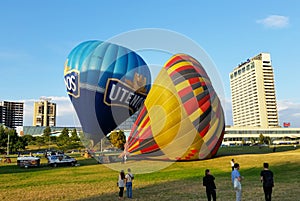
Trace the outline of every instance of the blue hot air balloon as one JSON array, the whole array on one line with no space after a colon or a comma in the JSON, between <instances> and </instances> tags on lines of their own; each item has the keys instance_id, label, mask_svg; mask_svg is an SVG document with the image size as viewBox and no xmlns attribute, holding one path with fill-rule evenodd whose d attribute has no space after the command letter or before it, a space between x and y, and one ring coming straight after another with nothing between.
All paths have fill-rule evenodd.
<instances>
[{"instance_id":1,"label":"blue hot air balloon","mask_svg":"<svg viewBox=\"0 0 300 201\"><path fill-rule=\"evenodd\" d=\"M68 56L64 68L64 78L66 87L71 101L75 109L85 135L96 143L127 119L139 109L144 101L150 89L151 81L151 75L148 67L143 59L135 52L127 48L111 43L99 41L87 41L80 44L73 49Z\"/></svg>"}]
</instances>

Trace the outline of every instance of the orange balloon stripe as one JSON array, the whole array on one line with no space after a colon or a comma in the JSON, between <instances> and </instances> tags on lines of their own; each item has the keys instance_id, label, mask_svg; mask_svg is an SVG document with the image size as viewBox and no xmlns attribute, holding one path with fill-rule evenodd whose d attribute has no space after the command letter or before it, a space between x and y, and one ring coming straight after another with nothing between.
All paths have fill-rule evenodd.
<instances>
[{"instance_id":1,"label":"orange balloon stripe","mask_svg":"<svg viewBox=\"0 0 300 201\"><path fill-rule=\"evenodd\" d=\"M193 97L193 98L190 99L186 101L183 105L188 115L190 115L197 110L199 110L199 107L197 99Z\"/></svg>"},{"instance_id":2,"label":"orange balloon stripe","mask_svg":"<svg viewBox=\"0 0 300 201\"><path fill-rule=\"evenodd\" d=\"M191 78L188 80L191 85L196 84L198 84L200 79L199 77L193 77L195 78ZM201 84L203 87L202 83Z\"/></svg>"},{"instance_id":3,"label":"orange balloon stripe","mask_svg":"<svg viewBox=\"0 0 300 201\"><path fill-rule=\"evenodd\" d=\"M139 113L139 114L136 120L137 124L135 125L139 125L139 124L142 120L142 119L145 115L147 111L146 109L147 108L143 106Z\"/></svg>"},{"instance_id":4,"label":"orange balloon stripe","mask_svg":"<svg viewBox=\"0 0 300 201\"><path fill-rule=\"evenodd\" d=\"M141 122L142 124L138 127L140 128L144 128L150 120L149 116L147 115L146 115L143 120L145 120Z\"/></svg>"},{"instance_id":5,"label":"orange balloon stripe","mask_svg":"<svg viewBox=\"0 0 300 201\"><path fill-rule=\"evenodd\" d=\"M187 87L179 91L178 93L180 97L183 97L187 95L192 93L193 91L192 87L191 86L187 86Z\"/></svg>"},{"instance_id":6,"label":"orange balloon stripe","mask_svg":"<svg viewBox=\"0 0 300 201\"><path fill-rule=\"evenodd\" d=\"M139 137L134 139L138 140L137 141L139 146L131 149L130 150L129 152L133 152L137 150L135 149L139 149L140 150L143 145L144 143L145 145L145 141L150 141L148 140L154 138L152 137L151 138L148 136L152 136L151 130L151 127L148 127L143 133L139 133ZM143 138L141 138L141 135L143 135Z\"/></svg>"},{"instance_id":7,"label":"orange balloon stripe","mask_svg":"<svg viewBox=\"0 0 300 201\"><path fill-rule=\"evenodd\" d=\"M135 151L137 149L139 145L139 141L136 141L133 145L129 146L128 151L128 152L132 153L134 149Z\"/></svg>"},{"instance_id":8,"label":"orange balloon stripe","mask_svg":"<svg viewBox=\"0 0 300 201\"><path fill-rule=\"evenodd\" d=\"M131 132L128 139L128 145L131 146L132 144L133 142L134 144L135 139L135 135L139 134L138 133L137 131L139 124L140 126L140 123L143 119L147 111L145 107L143 106L139 113L139 114L131 130Z\"/></svg>"},{"instance_id":9,"label":"orange balloon stripe","mask_svg":"<svg viewBox=\"0 0 300 201\"><path fill-rule=\"evenodd\" d=\"M141 153L151 153L156 151L159 150L159 146L156 144L155 144L151 146L143 149L142 148Z\"/></svg>"},{"instance_id":10,"label":"orange balloon stripe","mask_svg":"<svg viewBox=\"0 0 300 201\"><path fill-rule=\"evenodd\" d=\"M169 61L167 61L164 68L167 69L168 69L173 65L178 62L184 60L179 56L174 56L176 57L172 57Z\"/></svg>"},{"instance_id":11,"label":"orange balloon stripe","mask_svg":"<svg viewBox=\"0 0 300 201\"><path fill-rule=\"evenodd\" d=\"M208 94L199 100L198 101L198 106L200 106L204 104L206 102L210 101L210 94Z\"/></svg>"},{"instance_id":12,"label":"orange balloon stripe","mask_svg":"<svg viewBox=\"0 0 300 201\"><path fill-rule=\"evenodd\" d=\"M210 109L211 106L210 101L207 101L203 103L200 107L202 111L207 111L209 107Z\"/></svg>"}]
</instances>

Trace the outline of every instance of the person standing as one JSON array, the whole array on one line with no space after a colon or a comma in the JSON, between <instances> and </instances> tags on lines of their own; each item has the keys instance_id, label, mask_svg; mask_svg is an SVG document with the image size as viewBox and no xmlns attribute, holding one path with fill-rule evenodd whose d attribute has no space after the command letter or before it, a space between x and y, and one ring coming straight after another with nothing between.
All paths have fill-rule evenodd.
<instances>
[{"instance_id":1,"label":"person standing","mask_svg":"<svg viewBox=\"0 0 300 201\"><path fill-rule=\"evenodd\" d=\"M231 159L230 164L231 164L232 172L234 170L234 166L235 162L234 159Z\"/></svg>"},{"instance_id":2,"label":"person standing","mask_svg":"<svg viewBox=\"0 0 300 201\"><path fill-rule=\"evenodd\" d=\"M131 169L129 167L127 171L128 171L128 172L125 177L126 181L126 190L127 196L128 198L132 198L132 180L134 179L134 175L131 173Z\"/></svg>"},{"instance_id":3,"label":"person standing","mask_svg":"<svg viewBox=\"0 0 300 201\"><path fill-rule=\"evenodd\" d=\"M263 188L265 196L265 201L271 201L272 189L274 186L274 182L273 173L270 169L269 171L269 164L267 163L263 163L263 169L260 174L261 178L261 182L263 183Z\"/></svg>"},{"instance_id":4,"label":"person standing","mask_svg":"<svg viewBox=\"0 0 300 201\"><path fill-rule=\"evenodd\" d=\"M211 196L213 199L213 201L216 201L216 186L214 181L215 179L216 178L212 175L211 174L209 169L206 169L205 172L205 176L203 178L203 186L207 187L206 188L206 193L208 201L211 201Z\"/></svg>"},{"instance_id":5,"label":"person standing","mask_svg":"<svg viewBox=\"0 0 300 201\"><path fill-rule=\"evenodd\" d=\"M241 166L237 163L234 164L234 169L231 174L232 183L234 187L234 189L236 193L236 201L241 201L242 194L242 190L241 181L243 178L240 174L239 171L240 167Z\"/></svg>"},{"instance_id":6,"label":"person standing","mask_svg":"<svg viewBox=\"0 0 300 201\"><path fill-rule=\"evenodd\" d=\"M125 174L123 170L121 170L119 176L118 180L119 194L119 199L124 199L123 197L125 182L126 182L125 179Z\"/></svg>"}]
</instances>

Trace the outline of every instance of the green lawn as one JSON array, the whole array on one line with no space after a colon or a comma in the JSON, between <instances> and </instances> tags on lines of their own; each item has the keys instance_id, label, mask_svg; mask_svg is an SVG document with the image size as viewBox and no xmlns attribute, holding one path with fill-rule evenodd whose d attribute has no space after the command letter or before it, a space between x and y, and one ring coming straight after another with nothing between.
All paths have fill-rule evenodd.
<instances>
[{"instance_id":1,"label":"green lawn","mask_svg":"<svg viewBox=\"0 0 300 201\"><path fill-rule=\"evenodd\" d=\"M251 147L238 147L236 148L221 148L216 158L207 160L187 162L177 162L166 168L157 172L135 175L133 187L133 200L145 200L149 201L156 200L180 200L206 200L205 189L202 185L202 179L205 169L208 167L216 178L217 192L217 200L229 201L235 199L235 195L231 184L230 177L231 170L230 163L232 157L241 165L240 173L246 178L242 183L243 189L243 200L250 201L258 201L263 200L263 193L259 177L263 162L269 162L270 168L274 173L275 177L275 185L273 195L273 201L289 201L300 200L300 188L298 187L300 180L300 149L292 150L293 148L278 149L275 153L264 148L253 152L257 154L248 154ZM92 201L96 200L107 201L118 200L118 189L116 184L118 172L110 169L103 165L98 164L94 159L85 159L77 155L78 160L81 165L76 167L63 167L53 168L45 166L37 168L20 168L16 166L16 159L12 158L13 164L8 164L0 163L0 200L52 200L71 200ZM42 163L47 163L43 158Z\"/></svg>"}]
</instances>

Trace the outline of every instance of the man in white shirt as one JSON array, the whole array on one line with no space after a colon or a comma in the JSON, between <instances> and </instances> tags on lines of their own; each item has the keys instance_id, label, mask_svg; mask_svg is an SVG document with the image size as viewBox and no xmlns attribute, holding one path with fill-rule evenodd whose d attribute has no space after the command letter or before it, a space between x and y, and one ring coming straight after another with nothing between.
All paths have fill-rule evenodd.
<instances>
[{"instance_id":1,"label":"man in white shirt","mask_svg":"<svg viewBox=\"0 0 300 201\"><path fill-rule=\"evenodd\" d=\"M128 172L125 177L126 181L126 190L127 196L128 198L132 198L132 181L134 178L133 173L132 175L131 170L129 167L127 171L128 171Z\"/></svg>"}]
</instances>

